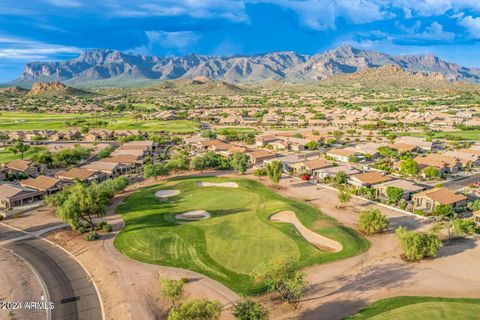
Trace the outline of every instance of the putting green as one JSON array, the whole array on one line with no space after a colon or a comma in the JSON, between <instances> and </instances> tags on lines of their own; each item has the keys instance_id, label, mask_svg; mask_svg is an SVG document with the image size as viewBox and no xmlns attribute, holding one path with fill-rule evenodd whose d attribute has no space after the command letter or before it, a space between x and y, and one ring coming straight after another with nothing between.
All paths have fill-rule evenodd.
<instances>
[{"instance_id":1,"label":"putting green","mask_svg":"<svg viewBox=\"0 0 480 320\"><path fill-rule=\"evenodd\" d=\"M473 320L479 318L480 310L480 299L465 299L426 297L395 297L376 302L370 306L356 314L346 319L349 320L388 320L392 319L399 320L435 320L452 319Z\"/></svg>"},{"instance_id":2,"label":"putting green","mask_svg":"<svg viewBox=\"0 0 480 320\"><path fill-rule=\"evenodd\" d=\"M117 212L122 214L127 225L115 240L116 247L127 256L144 262L185 268L205 274L223 283L239 293L252 293L262 291L263 287L254 283L249 274L261 263L279 256L288 256L298 261L303 266L316 264L348 257L366 250L369 242L352 230L339 225L331 218L304 203L284 198L252 180L244 179L234 179L208 178L177 178L156 186L143 189L131 195L118 207ZM293 210L304 225L319 233L342 243L344 250L334 253L319 250L305 240L291 224L270 222L269 217L273 214L283 210ZM209 219L188 222L177 220L174 215L194 210L204 210L212 214ZM200 181L217 182L226 182L230 181L238 183L239 188L210 187L206 188L199 185ZM158 190L173 190L181 191L178 195L159 201L155 194Z\"/></svg>"}]
</instances>

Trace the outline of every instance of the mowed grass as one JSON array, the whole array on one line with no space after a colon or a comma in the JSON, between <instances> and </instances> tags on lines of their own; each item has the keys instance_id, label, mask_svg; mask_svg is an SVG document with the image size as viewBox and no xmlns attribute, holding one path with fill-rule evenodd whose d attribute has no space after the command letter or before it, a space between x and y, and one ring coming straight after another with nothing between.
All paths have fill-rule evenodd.
<instances>
[{"instance_id":1,"label":"mowed grass","mask_svg":"<svg viewBox=\"0 0 480 320\"><path fill-rule=\"evenodd\" d=\"M114 117L110 114L54 114L38 113L16 112L4 112L0 114L0 131L4 130L8 131L21 130L39 130L43 129L50 130L65 130L70 128L66 122L81 119L89 121L101 120L109 122L105 129L112 130L123 130L134 129L144 131L161 131L184 134L198 131L198 126L196 122L189 120L146 120L134 121L132 116L119 116Z\"/></svg>"},{"instance_id":2,"label":"mowed grass","mask_svg":"<svg viewBox=\"0 0 480 320\"><path fill-rule=\"evenodd\" d=\"M345 320L389 320L393 319L398 320L432 320L455 319L470 320L479 319L480 311L480 299L445 298L429 297L397 297L381 300L360 311L360 312L350 317Z\"/></svg>"},{"instance_id":3,"label":"mowed grass","mask_svg":"<svg viewBox=\"0 0 480 320\"><path fill-rule=\"evenodd\" d=\"M7 163L14 160L22 158L20 154L15 154L8 150L8 148L4 147L0 147L0 164L3 163ZM28 159L32 157L35 154L45 148L35 147L28 150L24 153L24 159Z\"/></svg>"},{"instance_id":4,"label":"mowed grass","mask_svg":"<svg viewBox=\"0 0 480 320\"><path fill-rule=\"evenodd\" d=\"M172 179L157 186L142 189L131 195L117 208L117 212L123 215L126 225L123 231L115 238L115 245L121 252L134 259L148 263L185 268L204 274L223 283L240 294L251 294L263 292L263 286L254 282L250 275L259 264L279 256L288 256L297 261L303 267L353 256L368 249L369 245L368 241L353 230L340 225L333 219L323 214L318 210L304 203L282 197L255 181L246 179L227 179L209 177ZM332 253L319 250L304 240L292 225L272 222L268 219L273 214L283 210L293 210L304 225L321 234L341 242L345 250L337 253ZM174 215L191 210L206 210L213 216L209 219L191 222L179 222ZM232 189L220 187L198 187L199 181L223 182L234 181L241 187ZM153 194L160 189L170 189L181 190L180 194L167 200L160 200Z\"/></svg>"},{"instance_id":5,"label":"mowed grass","mask_svg":"<svg viewBox=\"0 0 480 320\"><path fill-rule=\"evenodd\" d=\"M106 129L113 130L123 130L134 129L144 131L164 131L174 133L180 133L184 134L191 133L198 131L198 125L195 121L187 120L146 120L134 121L132 117L123 117L121 118L117 118L113 120L107 125Z\"/></svg>"},{"instance_id":6,"label":"mowed grass","mask_svg":"<svg viewBox=\"0 0 480 320\"><path fill-rule=\"evenodd\" d=\"M463 131L444 131L434 132L434 133L433 139L456 138L454 139L465 140L473 140L480 141L480 130L465 130ZM396 134L404 136L408 136L427 137L425 133L423 132L400 132L396 133Z\"/></svg>"}]
</instances>

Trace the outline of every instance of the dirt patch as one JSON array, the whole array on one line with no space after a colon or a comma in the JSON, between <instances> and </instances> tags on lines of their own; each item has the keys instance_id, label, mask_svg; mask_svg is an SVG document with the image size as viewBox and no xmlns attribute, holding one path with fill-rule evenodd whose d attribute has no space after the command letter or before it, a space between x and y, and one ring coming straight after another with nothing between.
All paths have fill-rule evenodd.
<instances>
[{"instance_id":1,"label":"dirt patch","mask_svg":"<svg viewBox=\"0 0 480 320\"><path fill-rule=\"evenodd\" d=\"M333 240L326 237L320 235L314 232L307 228L299 221L294 212L290 211L281 211L271 216L269 220L276 222L282 222L289 223L293 224L298 231L305 239L307 241L315 246L320 249L331 252L338 252L342 251L343 247L339 242Z\"/></svg>"},{"instance_id":2,"label":"dirt patch","mask_svg":"<svg viewBox=\"0 0 480 320\"><path fill-rule=\"evenodd\" d=\"M184 213L175 215L175 218L181 220L190 220L188 221L202 220L210 218L212 216L207 211L201 210L192 210L194 211L189 211Z\"/></svg>"},{"instance_id":3,"label":"dirt patch","mask_svg":"<svg viewBox=\"0 0 480 320\"><path fill-rule=\"evenodd\" d=\"M238 188L239 186L237 183L233 182L214 183L208 182L199 182L198 185L202 187L217 187L234 188Z\"/></svg>"},{"instance_id":4,"label":"dirt patch","mask_svg":"<svg viewBox=\"0 0 480 320\"><path fill-rule=\"evenodd\" d=\"M0 300L13 302L14 301L41 301L41 297L43 294L43 290L38 279L33 272L24 261L15 255L5 250L0 249ZM47 313L43 310L27 310L23 309L13 310L8 310L0 309L0 320L15 319L44 319Z\"/></svg>"},{"instance_id":5,"label":"dirt patch","mask_svg":"<svg viewBox=\"0 0 480 320\"><path fill-rule=\"evenodd\" d=\"M157 198L164 199L170 197L176 196L176 195L180 194L180 191L178 190L160 190L156 192L155 195Z\"/></svg>"}]
</instances>

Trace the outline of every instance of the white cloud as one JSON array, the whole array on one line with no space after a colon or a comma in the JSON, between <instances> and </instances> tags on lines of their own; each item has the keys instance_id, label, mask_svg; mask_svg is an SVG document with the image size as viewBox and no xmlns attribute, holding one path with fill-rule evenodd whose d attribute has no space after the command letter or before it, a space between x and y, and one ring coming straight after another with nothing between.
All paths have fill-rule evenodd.
<instances>
[{"instance_id":1,"label":"white cloud","mask_svg":"<svg viewBox=\"0 0 480 320\"><path fill-rule=\"evenodd\" d=\"M197 33L190 31L178 31L174 32L158 31L146 31L145 34L148 40L147 44L139 47L134 48L129 51L141 54L148 55L154 53L156 48L169 49L174 49L179 52L183 53L191 45L197 42L201 37Z\"/></svg>"},{"instance_id":2,"label":"white cloud","mask_svg":"<svg viewBox=\"0 0 480 320\"><path fill-rule=\"evenodd\" d=\"M248 17L245 12L245 3L251 0L242 1L244 0L235 1L225 0L152 0L147 2L139 0L132 0L127 2L121 1L111 1L105 4L112 9L112 14L116 16L134 17L157 16L177 16L184 15L196 18L223 18L235 21L247 21Z\"/></svg>"},{"instance_id":3,"label":"white cloud","mask_svg":"<svg viewBox=\"0 0 480 320\"><path fill-rule=\"evenodd\" d=\"M82 6L82 3L78 1L74 0L45 0L46 2L50 4L58 7L69 8L77 8Z\"/></svg>"},{"instance_id":4,"label":"white cloud","mask_svg":"<svg viewBox=\"0 0 480 320\"><path fill-rule=\"evenodd\" d=\"M466 28L467 31L473 39L480 39L480 17L475 18L471 16L467 16L463 18L459 21L460 25Z\"/></svg>"},{"instance_id":5,"label":"white cloud","mask_svg":"<svg viewBox=\"0 0 480 320\"><path fill-rule=\"evenodd\" d=\"M36 60L49 60L60 54L72 54L81 52L81 49L76 47L66 46L45 43L27 39L10 37L0 35L0 58L14 60L23 60L27 61Z\"/></svg>"},{"instance_id":6,"label":"white cloud","mask_svg":"<svg viewBox=\"0 0 480 320\"><path fill-rule=\"evenodd\" d=\"M447 41L452 40L455 38L455 34L451 32L448 32L444 31L443 26L439 23L435 21L428 27L425 30L421 35L421 38L428 40L440 40Z\"/></svg>"}]
</instances>

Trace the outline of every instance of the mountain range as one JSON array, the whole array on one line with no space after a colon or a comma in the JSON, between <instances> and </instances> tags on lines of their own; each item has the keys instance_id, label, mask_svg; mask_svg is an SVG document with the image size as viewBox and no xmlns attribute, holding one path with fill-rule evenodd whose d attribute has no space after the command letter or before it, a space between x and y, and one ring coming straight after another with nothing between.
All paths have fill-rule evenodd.
<instances>
[{"instance_id":1,"label":"mountain range","mask_svg":"<svg viewBox=\"0 0 480 320\"><path fill-rule=\"evenodd\" d=\"M205 78L232 83L253 83L268 80L275 80L289 82L312 82L325 79L336 75L348 74L371 68L376 68L387 65L395 65L407 71L441 75L448 81L480 82L480 69L463 67L457 64L444 61L434 55L410 55L394 56L375 51L358 49L348 45L344 45L335 49L312 55L299 54L291 51L270 53L246 56L234 56L228 57L197 55L188 55L176 57L147 56L106 49L98 49L82 52L78 58L56 62L33 62L25 65L22 75L9 84L29 87L34 82L57 81L76 86L138 86L164 80Z\"/></svg>"}]
</instances>

